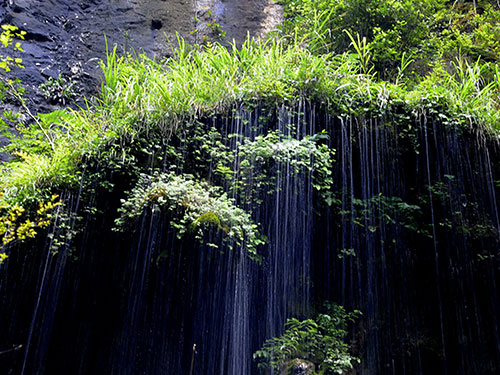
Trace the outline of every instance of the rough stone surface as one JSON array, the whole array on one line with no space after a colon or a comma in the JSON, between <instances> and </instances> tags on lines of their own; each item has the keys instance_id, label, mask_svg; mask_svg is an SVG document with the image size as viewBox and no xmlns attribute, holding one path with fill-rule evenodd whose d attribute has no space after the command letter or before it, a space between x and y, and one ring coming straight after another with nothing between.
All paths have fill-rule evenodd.
<instances>
[{"instance_id":1,"label":"rough stone surface","mask_svg":"<svg viewBox=\"0 0 500 375\"><path fill-rule=\"evenodd\" d=\"M280 375L313 375L315 369L315 365L311 362L298 358L291 361L287 364L283 370Z\"/></svg>"},{"instance_id":2,"label":"rough stone surface","mask_svg":"<svg viewBox=\"0 0 500 375\"><path fill-rule=\"evenodd\" d=\"M21 56L26 69L17 69L16 74L22 81L27 90L30 106L36 111L46 112L61 107L44 99L38 86L50 77L57 78L60 74L75 81L81 98L96 93L100 85L100 74L99 61L104 58L106 49L105 36L110 47L116 45L121 53L132 50L145 52L150 57L160 58L169 55L170 48L166 36L173 41L177 32L191 42L195 42L202 38L202 34L210 32L207 23L217 22L227 34L225 40L233 40L241 44L248 32L254 36L262 35L273 28L280 20L281 10L272 0L72 0L0 0L0 24L12 24L28 32L26 39L22 44L24 51ZM74 104L82 103L81 99Z\"/></svg>"}]
</instances>

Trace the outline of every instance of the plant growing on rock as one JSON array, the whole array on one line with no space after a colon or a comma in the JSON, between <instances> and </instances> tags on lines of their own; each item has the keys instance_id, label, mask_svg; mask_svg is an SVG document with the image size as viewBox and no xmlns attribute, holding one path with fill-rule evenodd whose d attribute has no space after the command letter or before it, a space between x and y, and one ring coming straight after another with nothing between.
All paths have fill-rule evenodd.
<instances>
[{"instance_id":1,"label":"plant growing on rock","mask_svg":"<svg viewBox=\"0 0 500 375\"><path fill-rule=\"evenodd\" d=\"M276 181L278 173L282 172L289 176L297 176L301 174L313 176L313 187L321 193L328 190L332 183L331 169L334 151L321 142L329 138L325 131L311 136L305 136L300 139L275 131L271 131L266 134L256 136L253 140L244 136L238 143L233 157L237 160L237 167L233 170L236 160L230 159L230 163L217 165L216 173L235 180L228 189L237 194L243 202L250 203L263 192L270 194L275 192L277 186ZM261 203L258 199L255 203ZM247 188L253 185L252 189Z\"/></svg>"},{"instance_id":2,"label":"plant growing on rock","mask_svg":"<svg viewBox=\"0 0 500 375\"><path fill-rule=\"evenodd\" d=\"M66 105L68 101L74 99L77 95L75 88L75 83L70 76L68 79L60 74L57 78L50 77L46 82L39 85L39 88L43 94L45 98L53 104L61 103L62 105Z\"/></svg>"},{"instance_id":3,"label":"plant growing on rock","mask_svg":"<svg viewBox=\"0 0 500 375\"><path fill-rule=\"evenodd\" d=\"M196 181L187 175L179 176L170 173L164 174L157 173L152 176L142 175L134 189L130 192L128 198L122 201L122 206L119 210L121 216L116 220L117 230L124 229L132 222L145 213L146 209L150 208L152 212L158 214L163 211L171 217L170 225L176 229L179 238L189 233L193 234L197 239L201 240L205 230L212 226L221 231L223 235L223 240L230 248L234 245L239 246L244 246L251 257L257 257L257 247L265 242L257 230L258 225L254 223L249 214L242 209L234 205L233 200L225 195L220 188Z\"/></svg>"},{"instance_id":4,"label":"plant growing on rock","mask_svg":"<svg viewBox=\"0 0 500 375\"><path fill-rule=\"evenodd\" d=\"M52 211L63 203L57 200L58 195L53 195L48 201L39 201L39 206L36 211L36 215L27 218L25 214L26 209L17 205L10 206L7 202L3 201L3 196L0 196L0 236L2 239L0 245L0 265L8 256L5 251L8 246L14 243L23 241L36 236L38 230L46 228L49 226L52 220Z\"/></svg>"},{"instance_id":5,"label":"plant growing on rock","mask_svg":"<svg viewBox=\"0 0 500 375\"><path fill-rule=\"evenodd\" d=\"M350 313L345 311L344 307L330 303L325 303L327 312L319 314L315 318L301 321L293 318L287 320L285 334L267 340L261 349L254 353L254 359L259 361L258 367L262 372L267 374L269 370L285 375L291 375L293 370L298 367L302 369L303 373L313 375L343 374L353 368L353 364L360 360L350 354L348 345L345 341L348 323L353 322L361 313L356 310Z\"/></svg>"},{"instance_id":6,"label":"plant growing on rock","mask_svg":"<svg viewBox=\"0 0 500 375\"><path fill-rule=\"evenodd\" d=\"M2 31L0 35L0 42L3 48L11 49L14 52L18 51L22 52L23 50L19 41L14 43L14 39L17 38L23 40L25 35L26 35L26 31L21 31L18 27L11 25L1 25ZM19 67L24 67L21 65L22 61L22 58L12 57L9 55L4 55L6 56L0 54L0 71L10 72L12 67L16 66Z\"/></svg>"},{"instance_id":7,"label":"plant growing on rock","mask_svg":"<svg viewBox=\"0 0 500 375\"><path fill-rule=\"evenodd\" d=\"M13 67L24 68L21 57L14 57L10 56L11 52L15 54L23 51L21 43L17 41L15 42L16 39L23 40L26 34L26 31L21 31L18 27L11 25L1 25L0 42L0 47L11 51L6 54L0 53L0 104L12 100L20 100L21 96L24 92L24 88L20 84L19 80L11 78L9 75ZM0 113L0 127L4 127L4 128L13 124L18 120L19 115L10 110L5 110Z\"/></svg>"},{"instance_id":8,"label":"plant growing on rock","mask_svg":"<svg viewBox=\"0 0 500 375\"><path fill-rule=\"evenodd\" d=\"M397 113L404 113L400 124L418 120L419 116L439 116L439 122L445 126L465 125L498 132L500 73L496 69L494 82L482 84L480 65L457 65L456 75L441 69L424 78L416 87L377 81L375 77L363 73L360 56L347 55L313 55L298 42L288 45L281 41L248 41L240 48L227 49L218 44L198 50L190 50L181 38L173 57L161 64L145 57L118 57L115 48L103 66L105 80L100 100L84 109L59 111L38 116L33 124L22 130L22 135L7 148L16 157L1 166L0 183L4 201L12 206L29 207L55 193L77 189L86 172L84 167L91 162L106 168L113 167L109 160L126 165L125 160L135 160L134 146L152 144L153 137L161 141L156 145L167 145L172 151L174 161L180 159L172 139L183 134L190 125L197 126L198 120L210 118L215 113L227 116L233 108L256 106L275 107L279 105L291 107L300 100L316 103L330 116L346 116L394 118ZM332 178L329 166L333 151L317 139L320 135L297 139L271 132L265 135L248 139L238 145L240 154L240 171L254 173L246 162L258 161L263 168L282 164L285 159L295 173L312 173L316 189L328 199L329 185ZM215 137L212 143L228 157L221 158L219 152L210 157L211 167L207 161L197 162L189 172L208 179L207 173L196 173L204 168L213 168L222 182L238 177L231 162L230 149L222 139ZM259 239L250 235L256 232L254 228L243 236L234 234L238 242ZM209 211L217 213L222 227L227 224L214 209L197 213L189 224ZM246 204L249 200L240 195L240 203ZM222 195L214 191L212 199ZM255 245L248 248L254 252Z\"/></svg>"}]
</instances>

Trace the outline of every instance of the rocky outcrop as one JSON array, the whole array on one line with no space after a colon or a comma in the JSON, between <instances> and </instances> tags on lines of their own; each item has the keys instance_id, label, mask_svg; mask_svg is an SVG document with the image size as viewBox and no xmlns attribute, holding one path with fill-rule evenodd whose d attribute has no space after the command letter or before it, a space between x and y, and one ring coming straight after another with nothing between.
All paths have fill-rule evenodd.
<instances>
[{"instance_id":1,"label":"rocky outcrop","mask_svg":"<svg viewBox=\"0 0 500 375\"><path fill-rule=\"evenodd\" d=\"M28 32L23 45L24 52L22 56L25 70L18 69L16 73L26 88L31 107L36 111L49 111L57 108L64 104L45 99L39 87L51 77L56 79L61 74L64 80L73 83L73 89L80 98L91 95L97 91L100 85L99 61L105 57L106 48L105 37L109 46L118 46L119 52L132 51L143 52L152 57L162 58L170 53L169 39L173 41L177 32L190 42L201 41L202 36L212 31L213 27L206 25L216 23L226 33L224 40L229 41L234 39L238 44L243 41L248 32L252 35L261 35L272 29L280 19L280 8L271 0L226 1L214 0L0 0L0 24L12 24ZM79 103L77 97L74 102Z\"/></svg>"}]
</instances>

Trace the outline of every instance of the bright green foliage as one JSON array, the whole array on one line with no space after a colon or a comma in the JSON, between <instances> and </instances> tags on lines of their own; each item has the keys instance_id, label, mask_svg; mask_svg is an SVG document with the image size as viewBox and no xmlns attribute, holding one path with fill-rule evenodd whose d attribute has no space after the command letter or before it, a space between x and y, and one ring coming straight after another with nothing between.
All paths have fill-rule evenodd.
<instances>
[{"instance_id":1,"label":"bright green foliage","mask_svg":"<svg viewBox=\"0 0 500 375\"><path fill-rule=\"evenodd\" d=\"M97 139L86 138L90 131L95 131L95 129L87 128L88 123L79 122L82 118L80 114L59 111L45 116L40 115L41 119L40 123L22 131L24 136L7 147L16 157L13 161L3 164L0 176L0 184L3 190L3 197L5 201L24 206L49 196L54 190L59 191L67 187L75 186L78 181L79 172L76 166L85 153ZM52 120L57 120L60 128L51 128ZM96 136L96 131L92 135Z\"/></svg>"},{"instance_id":2,"label":"bright green foliage","mask_svg":"<svg viewBox=\"0 0 500 375\"><path fill-rule=\"evenodd\" d=\"M18 27L10 25L1 25L2 31L0 35L0 43L3 48L11 49L13 51L23 51L20 42L14 42L14 38L18 38L22 40L26 34L26 31L20 31ZM23 67L21 64L23 59L0 54L0 71L10 72L12 66Z\"/></svg>"},{"instance_id":3,"label":"bright green foliage","mask_svg":"<svg viewBox=\"0 0 500 375\"><path fill-rule=\"evenodd\" d=\"M236 193L244 203L253 203L262 204L260 200L253 201L262 195L262 193L273 194L277 186L277 172L281 171L290 177L306 174L313 176L313 186L320 192L328 190L333 182L331 172L334 151L320 141L328 139L326 132L298 139L281 134L277 131L271 131L266 134L256 136L254 140L244 138L237 143L235 152L224 160L225 164L221 163L217 165L216 173L220 174L233 181L229 186L230 191ZM235 157L239 162L238 170L231 170Z\"/></svg>"},{"instance_id":4,"label":"bright green foliage","mask_svg":"<svg viewBox=\"0 0 500 375\"><path fill-rule=\"evenodd\" d=\"M294 318L287 320L286 329L283 335L267 340L261 349L254 354L254 359L259 361L259 369L264 373L271 369L277 373L282 370L292 361L296 359L306 360L315 364L317 370L316 374L343 374L353 368L353 364L360 361L349 353L349 347L345 341L347 334L347 326L361 314L358 310L348 314L342 306L326 303L327 312L319 315L314 319L309 319L301 321Z\"/></svg>"},{"instance_id":5,"label":"bright green foliage","mask_svg":"<svg viewBox=\"0 0 500 375\"><path fill-rule=\"evenodd\" d=\"M457 58L475 61L498 63L500 55L500 31L498 3L494 5L485 0L477 2L434 0L281 0L285 7L285 22L281 30L284 36L298 35L313 53L322 53L351 51L353 43L348 34L359 35L360 40L365 38L370 47L371 59L375 69L381 77L391 78L398 69L402 60L412 60L411 70L418 74L425 74L433 69L435 64L447 63Z\"/></svg>"},{"instance_id":6,"label":"bright green foliage","mask_svg":"<svg viewBox=\"0 0 500 375\"><path fill-rule=\"evenodd\" d=\"M19 81L10 77L8 73L15 67L24 68L21 64L22 63L22 59L18 57L12 57L9 53L5 54L0 51L0 104L10 100L19 100L24 91L24 90L20 85ZM14 53L23 51L20 42L14 42L15 38L23 40L26 34L26 31L20 31L16 26L8 25L1 25L0 42L0 49L9 50ZM3 129L16 123L18 119L19 115L9 110L0 111L0 129Z\"/></svg>"},{"instance_id":7,"label":"bright green foliage","mask_svg":"<svg viewBox=\"0 0 500 375\"><path fill-rule=\"evenodd\" d=\"M324 145L320 145L316 142L321 139L327 139L328 137L325 132L314 136L307 136L301 139L297 139L281 134L277 131L271 131L264 135L257 135L253 141L247 139L238 147L238 155L244 160L248 160L251 165L252 160L257 163L267 160L272 160L273 162L289 164L290 173L295 174L301 171L311 171L315 167L320 167L321 161L331 166L331 162L329 159L330 150ZM310 163L312 159L319 159L317 164Z\"/></svg>"},{"instance_id":8,"label":"bright green foliage","mask_svg":"<svg viewBox=\"0 0 500 375\"><path fill-rule=\"evenodd\" d=\"M44 202L40 201L36 214L28 218L24 215L26 210L22 207L16 205L12 206L2 200L0 195L0 236L2 240L0 247L0 264L8 257L5 251L8 245L17 242L21 242L29 238L35 237L38 230L48 227L52 219L52 211L63 203L56 201L58 195L53 195L48 201Z\"/></svg>"},{"instance_id":9,"label":"bright green foliage","mask_svg":"<svg viewBox=\"0 0 500 375\"><path fill-rule=\"evenodd\" d=\"M282 41L254 42L249 40L239 49L214 45L201 51L189 50L181 39L174 57L159 64L142 55L137 59L116 56L116 50L109 54L107 64L103 66L105 79L102 95L98 105L77 111L67 110L39 116L38 122L22 131L23 137L14 139L8 150L16 157L13 161L3 164L0 178L3 200L12 206L27 207L65 189L77 189L90 176L82 172L88 164L105 171L107 167L139 173L138 156L143 148L162 147L171 139L191 128L196 128L199 120L214 115L233 116L233 109L241 106L275 108L279 105L292 108L301 100L316 103L332 116L356 116L360 118L385 118L389 124L396 114L404 113L400 125L396 120L393 126L406 125L425 115L437 116L443 125L477 126L489 130L498 130L499 112L500 73L494 69L490 81L484 81L483 74L488 66L458 62L453 73L437 68L412 88L408 88L404 76L404 63L400 70L400 79L393 83L378 81L370 72L368 55L370 47L359 41L359 53L351 55L314 55L298 43L286 44ZM330 179L328 167L332 152L318 139L322 136L299 139L271 132L252 141L242 140L239 147L244 161L259 163L263 166L279 163L291 156L290 165L297 171L301 169L316 176L314 183L319 190L326 191ZM219 134L198 135L202 142L196 162L204 166L204 155L211 155L217 174L227 180L234 177L230 155ZM178 151L169 146L173 161L179 160ZM99 184L105 184L105 172L100 173ZM250 166L243 164L241 170L251 172Z\"/></svg>"},{"instance_id":10,"label":"bright green foliage","mask_svg":"<svg viewBox=\"0 0 500 375\"><path fill-rule=\"evenodd\" d=\"M500 58L500 12L498 8L498 2L496 7L486 1L480 1L478 6L474 7L474 3L468 2L455 2L451 12L449 7L435 15L436 23L442 27L442 31L434 34L433 44L437 46L440 54L447 60L452 60L456 57L466 58L475 61L479 59L485 62L489 62L498 63Z\"/></svg>"},{"instance_id":11,"label":"bright green foliage","mask_svg":"<svg viewBox=\"0 0 500 375\"><path fill-rule=\"evenodd\" d=\"M271 114L279 107L297 108L296 103L311 102L332 117L354 117L362 125L367 118L380 119L402 134L426 116L435 120L438 126L469 126L498 135L500 119L499 25L500 13L491 6L458 1L451 4L441 0L282 0L286 14L282 40L246 41L241 48L227 48L215 43L191 49L180 38L173 57L159 63L146 57L118 56L115 48L103 64L104 80L98 104L76 111L70 109L40 116L6 147L15 159L2 165L0 172L0 234L5 245L31 237L48 225L52 209L57 206L51 194L80 189L89 196L99 188L113 193L113 184L107 180L112 172L128 177L127 182L136 184L123 201L116 224L118 229L125 229L147 212L166 214L178 236L192 235L201 240L207 238L206 231L221 238L228 247L242 246L255 258L258 246L265 243L249 213L240 207L252 208L262 191L274 193L276 169L286 167L291 175L311 174L315 188L324 195L326 203L335 204L335 197L331 191L333 151L325 144L326 134L303 137L284 132L271 131L251 139L240 136L233 150L217 129L203 127L203 120L216 115L226 119L235 116L235 108L267 108ZM358 360L349 354L345 341L347 325L358 313L347 313L342 307L331 305L329 312L307 320L290 319L282 336L268 340L254 356L261 361L260 368L279 371L296 357L315 363L319 374L344 373ZM421 211L418 206L408 204L397 197L376 196L366 200L352 200L351 211L339 212L368 227L367 215L388 225L399 222L408 230L426 232L416 224ZM41 88L61 102L70 96L72 85L55 80ZM13 43L13 37L23 38L24 33L11 26L2 26L1 43L4 48L21 50L20 45ZM7 72L22 61L0 55L0 71ZM163 169L188 171L194 175L151 172L161 162ZM64 236L75 235L74 218L68 216ZM219 24L213 19L209 26L214 34L224 37ZM342 249L339 256L355 256L355 249ZM5 85L0 87L0 101L8 95ZM85 209L92 215L96 207L87 202ZM147 168L140 162L145 155L151 162ZM198 147L193 153L185 152L193 144ZM213 183L227 186L228 194ZM0 263L8 256L1 250Z\"/></svg>"},{"instance_id":12,"label":"bright green foliage","mask_svg":"<svg viewBox=\"0 0 500 375\"><path fill-rule=\"evenodd\" d=\"M118 229L125 228L145 213L146 208L151 209L153 213L164 210L171 215L170 225L177 230L177 235L181 237L190 232L201 240L205 229L213 225L223 233L223 240L230 248L234 244L238 246L244 246L250 256L257 257L257 246L264 243L257 229L258 225L254 223L249 214L235 205L233 200L226 195L220 188L204 183L195 181L189 175L177 176L173 174L156 174L152 176L142 175L134 189L129 194L128 198L122 201L122 206L119 210L121 216L116 222Z\"/></svg>"},{"instance_id":13,"label":"bright green foliage","mask_svg":"<svg viewBox=\"0 0 500 375\"><path fill-rule=\"evenodd\" d=\"M472 64L459 60L452 64L454 71L453 75L447 72L443 66L437 66L432 73L422 80L410 96L410 100L418 100L432 108L432 113L439 114L445 124L467 124L473 126L477 124L490 124L486 129L500 130L498 126L500 118L500 72L497 66L482 64L478 61ZM489 82L485 78L485 73L493 68L493 77Z\"/></svg>"},{"instance_id":14,"label":"bright green foliage","mask_svg":"<svg viewBox=\"0 0 500 375\"><path fill-rule=\"evenodd\" d=\"M105 70L106 83L99 106L80 111L61 111L41 116L39 123L24 132L24 137L8 147L12 151L24 151L21 157L3 167L5 171L0 177L0 184L5 188L5 199L22 205L25 200L37 200L46 191L74 186L79 179L79 165L85 157L97 157L117 142L120 146L117 157L127 153L125 145L139 138L147 138L155 134L160 134L168 138L181 126L191 122L195 118L209 115L215 112L223 113L238 103L261 100L273 103L296 100L303 95L313 98L328 97L327 93L337 91L341 79L345 81L344 90L348 87L350 81L356 85L355 61L330 60L325 57L317 57L300 48L287 49L280 43L261 44L249 42L240 50L227 50L220 46L214 46L202 53L187 51L182 43L176 57L161 65L143 56L136 60L117 57L115 53L110 54ZM346 93L346 99L351 100L351 96Z\"/></svg>"},{"instance_id":15,"label":"bright green foliage","mask_svg":"<svg viewBox=\"0 0 500 375\"><path fill-rule=\"evenodd\" d=\"M228 49L217 44L207 47L203 51L193 50L189 51L182 41L176 52L176 57L168 60L163 64L156 63L143 56L138 59L122 58L110 55L105 70L106 84L103 88L103 107L112 111L113 123L138 126L141 122L144 127L158 126L167 134L174 132L182 120L213 113L223 114L228 111L237 103L261 102L270 104L295 102L300 96L315 97L324 97L328 86L332 88L338 81L335 76L348 72L352 74L357 72L355 60L347 61L329 56L315 56L297 45L288 49L281 41L257 42L249 40L239 49Z\"/></svg>"},{"instance_id":16,"label":"bright green foliage","mask_svg":"<svg viewBox=\"0 0 500 375\"><path fill-rule=\"evenodd\" d=\"M443 7L444 1L426 0L404 0L400 1L388 0L281 0L285 7L285 15L286 19L282 29L285 35L293 35L297 33L305 39L305 43L317 53L333 52L343 52L350 49L351 41L346 32L365 38L370 42L374 61L379 71L386 69L394 69L401 59L403 52L415 54L420 47L422 42L429 32L432 25L431 17L435 12Z\"/></svg>"}]
</instances>

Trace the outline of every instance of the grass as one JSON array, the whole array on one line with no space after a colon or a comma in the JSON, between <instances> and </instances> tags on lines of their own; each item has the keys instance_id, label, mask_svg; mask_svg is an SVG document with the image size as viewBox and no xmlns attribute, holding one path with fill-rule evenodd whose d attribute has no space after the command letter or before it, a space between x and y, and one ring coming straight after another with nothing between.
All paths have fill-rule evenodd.
<instances>
[{"instance_id":1,"label":"grass","mask_svg":"<svg viewBox=\"0 0 500 375\"><path fill-rule=\"evenodd\" d=\"M261 103L268 105L294 104L300 97L323 104L324 109L337 116L358 115L379 116L390 112L394 106L402 106L407 113L439 112L451 122L461 122L498 132L500 73L488 84L482 80L482 66L457 63L457 74L450 74L440 66L430 75L421 79L418 85L408 89L403 76L397 84L384 81L376 81L373 75L362 73L367 71L356 54L326 55L313 55L298 42L287 46L279 40L259 41L248 41L239 49L234 47L227 49L217 44L198 50L192 49L180 39L174 57L158 63L146 57L118 56L115 49L108 54L106 62L102 64L104 79L101 96L95 105L76 111L68 110L40 116L39 128L26 132L23 139L15 141L9 148L19 151L15 160L4 164L0 176L0 184L5 202L22 205L51 196L53 192L75 187L78 183L83 161L106 153L110 144L118 143L125 153L127 144L135 139L148 137L154 134L168 138L186 123L197 118L227 113L233 108L243 103L249 106Z\"/></svg>"}]
</instances>

